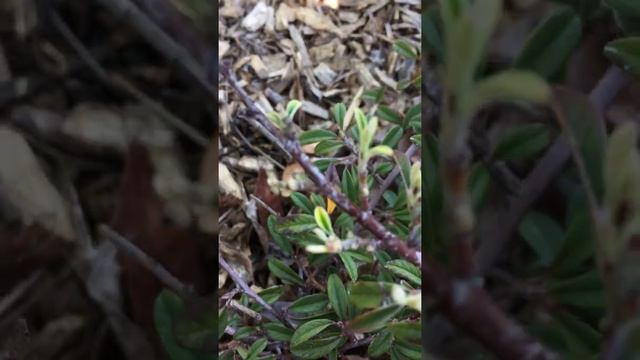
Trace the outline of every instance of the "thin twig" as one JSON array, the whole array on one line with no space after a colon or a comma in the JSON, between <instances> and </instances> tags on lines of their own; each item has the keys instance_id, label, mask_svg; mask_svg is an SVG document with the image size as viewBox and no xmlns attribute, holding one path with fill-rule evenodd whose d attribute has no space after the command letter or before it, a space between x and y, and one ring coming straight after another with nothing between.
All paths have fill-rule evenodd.
<instances>
[{"instance_id":1,"label":"thin twig","mask_svg":"<svg viewBox=\"0 0 640 360\"><path fill-rule=\"evenodd\" d=\"M208 79L205 69L192 57L186 49L175 41L158 26L136 5L131 0L96 0L103 6L112 12L116 17L120 17L141 34L153 47L170 61L175 62L182 66L198 83L203 88L215 99L217 96L214 86Z\"/></svg>"},{"instance_id":2,"label":"thin twig","mask_svg":"<svg viewBox=\"0 0 640 360\"><path fill-rule=\"evenodd\" d=\"M158 116L181 132L195 143L205 148L209 146L210 141L197 130L174 115L167 110L160 104L152 99L121 76L109 73L102 67L88 50L73 33L55 10L51 10L51 18L54 25L80 57L98 77L102 81L109 86L117 90L125 93L134 98L147 107L155 112Z\"/></svg>"},{"instance_id":3,"label":"thin twig","mask_svg":"<svg viewBox=\"0 0 640 360\"><path fill-rule=\"evenodd\" d=\"M193 289L184 284L167 270L157 261L148 255L130 241L106 225L100 225L99 230L100 234L113 243L116 247L135 260L150 271L162 284L184 299L190 298L193 294Z\"/></svg>"},{"instance_id":4,"label":"thin twig","mask_svg":"<svg viewBox=\"0 0 640 360\"><path fill-rule=\"evenodd\" d=\"M294 328L293 324L286 315L276 310L269 304L252 290L248 285L230 265L225 261L223 257L219 253L218 259L220 266L226 271L237 286L241 288L243 292L253 299L268 312L275 316L279 320L287 327Z\"/></svg>"}]
</instances>

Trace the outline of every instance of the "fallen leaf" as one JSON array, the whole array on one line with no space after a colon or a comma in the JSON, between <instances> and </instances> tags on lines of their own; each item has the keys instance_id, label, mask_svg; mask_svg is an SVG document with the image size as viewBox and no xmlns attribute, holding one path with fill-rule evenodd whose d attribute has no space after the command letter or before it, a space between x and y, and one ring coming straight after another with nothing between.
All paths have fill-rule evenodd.
<instances>
[{"instance_id":1,"label":"fallen leaf","mask_svg":"<svg viewBox=\"0 0 640 360\"><path fill-rule=\"evenodd\" d=\"M265 170L259 170L255 186L254 195L258 198L273 210L282 216L283 210L282 198L276 194L273 193L268 182L267 173ZM258 219L261 226L266 226L267 219L270 213L269 211L259 204L257 204Z\"/></svg>"},{"instance_id":2,"label":"fallen leaf","mask_svg":"<svg viewBox=\"0 0 640 360\"><path fill-rule=\"evenodd\" d=\"M323 31L328 31L332 32L341 37L343 35L340 29L332 22L330 18L318 12L311 8L303 7L299 7L294 9L295 13L296 19L312 28L316 30Z\"/></svg>"},{"instance_id":3,"label":"fallen leaf","mask_svg":"<svg viewBox=\"0 0 640 360\"><path fill-rule=\"evenodd\" d=\"M222 193L231 195L239 199L244 199L243 191L239 183L235 179L231 173L226 165L221 162L218 165L218 179L220 187Z\"/></svg>"}]
</instances>

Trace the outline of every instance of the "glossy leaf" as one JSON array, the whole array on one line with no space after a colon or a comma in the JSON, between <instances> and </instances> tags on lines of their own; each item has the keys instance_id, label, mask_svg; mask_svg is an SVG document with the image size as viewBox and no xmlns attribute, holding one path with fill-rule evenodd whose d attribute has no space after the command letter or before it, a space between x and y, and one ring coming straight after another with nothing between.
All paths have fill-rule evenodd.
<instances>
[{"instance_id":1,"label":"glossy leaf","mask_svg":"<svg viewBox=\"0 0 640 360\"><path fill-rule=\"evenodd\" d=\"M317 143L324 140L332 140L337 139L336 134L328 130L322 129L314 129L303 132L300 136L299 139L300 144L304 145L308 144Z\"/></svg>"},{"instance_id":2,"label":"glossy leaf","mask_svg":"<svg viewBox=\"0 0 640 360\"><path fill-rule=\"evenodd\" d=\"M334 349L339 346L343 339L341 336L333 336L324 338L309 340L299 345L291 346L291 352L301 359L308 359L310 360L322 358L328 354Z\"/></svg>"},{"instance_id":3,"label":"glossy leaf","mask_svg":"<svg viewBox=\"0 0 640 360\"><path fill-rule=\"evenodd\" d=\"M366 282L362 281L351 285L350 290L350 297L353 304L359 308L374 308L379 306L382 302L384 295L384 289L382 285L376 282Z\"/></svg>"},{"instance_id":4,"label":"glossy leaf","mask_svg":"<svg viewBox=\"0 0 640 360\"><path fill-rule=\"evenodd\" d=\"M301 285L304 285L304 281L290 268L285 264L279 260L274 258L268 260L267 265L272 274L285 282L290 283Z\"/></svg>"},{"instance_id":5,"label":"glossy leaf","mask_svg":"<svg viewBox=\"0 0 640 360\"><path fill-rule=\"evenodd\" d=\"M353 259L350 254L344 252L340 252L339 255L346 269L348 274L352 281L357 281L358 279L358 269L357 265Z\"/></svg>"},{"instance_id":6,"label":"glossy leaf","mask_svg":"<svg viewBox=\"0 0 640 360\"><path fill-rule=\"evenodd\" d=\"M325 319L320 319L307 322L299 326L295 331L292 336L291 341L291 346L295 346L300 344L308 340L317 335L330 326L335 325L333 321Z\"/></svg>"},{"instance_id":7,"label":"glossy leaf","mask_svg":"<svg viewBox=\"0 0 640 360\"><path fill-rule=\"evenodd\" d=\"M247 360L257 360L259 355L266 348L267 344L267 339L263 338L261 338L251 345L245 358Z\"/></svg>"},{"instance_id":8,"label":"glossy leaf","mask_svg":"<svg viewBox=\"0 0 640 360\"><path fill-rule=\"evenodd\" d=\"M343 284L338 275L334 274L330 274L327 283L327 292L330 303L335 312L341 320L346 320L350 318L350 312L349 299L347 294L346 289Z\"/></svg>"},{"instance_id":9,"label":"glossy leaf","mask_svg":"<svg viewBox=\"0 0 640 360\"><path fill-rule=\"evenodd\" d=\"M313 214L314 212L314 208L315 208L311 201L303 194L299 192L293 192L291 195L291 199L294 204L295 205L304 211L309 214Z\"/></svg>"},{"instance_id":10,"label":"glossy leaf","mask_svg":"<svg viewBox=\"0 0 640 360\"><path fill-rule=\"evenodd\" d=\"M318 143L315 147L314 152L319 155L328 155L338 150L344 146L344 142L340 140L323 140Z\"/></svg>"},{"instance_id":11,"label":"glossy leaf","mask_svg":"<svg viewBox=\"0 0 640 360\"><path fill-rule=\"evenodd\" d=\"M270 322L262 325L262 326L266 331L267 335L271 338L277 341L284 341L289 342L293 334L293 330L279 323L274 322Z\"/></svg>"},{"instance_id":12,"label":"glossy leaf","mask_svg":"<svg viewBox=\"0 0 640 360\"><path fill-rule=\"evenodd\" d=\"M402 115L397 112L389 107L382 105L380 105L376 113L376 117L377 116L381 119L397 125L402 125L403 123L403 119Z\"/></svg>"},{"instance_id":13,"label":"glossy leaf","mask_svg":"<svg viewBox=\"0 0 640 360\"><path fill-rule=\"evenodd\" d=\"M398 259L400 260L392 260L386 263L384 267L392 272L396 275L400 277L408 280L416 285L421 286L421 273L419 268L405 260Z\"/></svg>"},{"instance_id":14,"label":"glossy leaf","mask_svg":"<svg viewBox=\"0 0 640 360\"><path fill-rule=\"evenodd\" d=\"M327 296L325 294L320 293L314 294L303 297L293 302L288 309L290 312L297 313L307 313L319 311L326 309L326 307L329 301Z\"/></svg>"},{"instance_id":15,"label":"glossy leaf","mask_svg":"<svg viewBox=\"0 0 640 360\"><path fill-rule=\"evenodd\" d=\"M526 43L515 62L515 68L533 70L545 79L550 79L561 71L571 53L577 46L582 35L582 26L580 18L572 9L566 8L557 11L551 15L535 29L533 33Z\"/></svg>"},{"instance_id":16,"label":"glossy leaf","mask_svg":"<svg viewBox=\"0 0 640 360\"><path fill-rule=\"evenodd\" d=\"M409 341L414 341L419 342L421 338L421 334L422 324L416 321L403 321L401 322L395 322L388 325L387 329L393 334L394 338Z\"/></svg>"},{"instance_id":17,"label":"glossy leaf","mask_svg":"<svg viewBox=\"0 0 640 360\"><path fill-rule=\"evenodd\" d=\"M380 308L359 315L349 322L347 326L350 330L361 333L365 333L375 331L380 329L387 325L387 324L403 307L399 305L392 305Z\"/></svg>"},{"instance_id":18,"label":"glossy leaf","mask_svg":"<svg viewBox=\"0 0 640 360\"><path fill-rule=\"evenodd\" d=\"M287 254L291 254L293 250L289 241L284 235L279 232L276 218L274 215L270 215L267 219L267 228L273 239L275 243L279 246L281 250Z\"/></svg>"},{"instance_id":19,"label":"glossy leaf","mask_svg":"<svg viewBox=\"0 0 640 360\"><path fill-rule=\"evenodd\" d=\"M347 111L346 107L344 103L339 103L333 106L333 114L334 118L338 124L341 129L343 128L344 119Z\"/></svg>"},{"instance_id":20,"label":"glossy leaf","mask_svg":"<svg viewBox=\"0 0 640 360\"><path fill-rule=\"evenodd\" d=\"M375 358L383 355L388 352L391 346L393 339L392 333L387 330L382 330L375 336L373 340L369 345L367 351L368 355Z\"/></svg>"}]
</instances>

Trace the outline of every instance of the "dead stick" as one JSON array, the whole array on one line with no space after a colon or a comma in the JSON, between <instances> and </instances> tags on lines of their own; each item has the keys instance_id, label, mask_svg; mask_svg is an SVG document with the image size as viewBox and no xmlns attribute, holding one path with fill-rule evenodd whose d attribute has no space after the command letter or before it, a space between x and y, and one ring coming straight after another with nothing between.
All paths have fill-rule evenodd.
<instances>
[{"instance_id":1,"label":"dead stick","mask_svg":"<svg viewBox=\"0 0 640 360\"><path fill-rule=\"evenodd\" d=\"M106 225L100 225L99 230L100 234L113 243L119 249L132 258L136 260L143 266L149 270L162 284L184 299L190 298L194 293L192 288L187 286L175 277L156 260L151 257L127 239Z\"/></svg>"},{"instance_id":2,"label":"dead stick","mask_svg":"<svg viewBox=\"0 0 640 360\"><path fill-rule=\"evenodd\" d=\"M254 291L250 288L246 282L242 279L236 271L231 268L229 264L225 261L223 257L219 253L219 264L229 275L237 286L240 287L243 292L253 299L267 311L273 315L285 325L291 328L294 328L294 326L290 320L282 313L277 311Z\"/></svg>"}]
</instances>

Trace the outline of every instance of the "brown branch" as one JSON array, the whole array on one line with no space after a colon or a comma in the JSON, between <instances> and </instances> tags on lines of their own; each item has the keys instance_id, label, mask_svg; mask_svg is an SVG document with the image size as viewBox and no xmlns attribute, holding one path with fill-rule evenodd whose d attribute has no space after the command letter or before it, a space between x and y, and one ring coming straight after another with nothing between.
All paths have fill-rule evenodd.
<instances>
[{"instance_id":1,"label":"brown branch","mask_svg":"<svg viewBox=\"0 0 640 360\"><path fill-rule=\"evenodd\" d=\"M219 254L219 263L222 268L226 271L237 286L245 293L254 300L268 312L275 316L275 317L285 325L291 328L294 328L294 326L290 319L283 313L276 310L256 293L248 285L230 265L225 261L223 257Z\"/></svg>"},{"instance_id":2,"label":"brown branch","mask_svg":"<svg viewBox=\"0 0 640 360\"><path fill-rule=\"evenodd\" d=\"M135 260L150 271L162 284L179 296L184 299L190 298L193 294L192 288L188 287L175 277L158 262L143 251L127 239L106 225L100 225L99 230L100 234L113 243L116 247Z\"/></svg>"},{"instance_id":3,"label":"brown branch","mask_svg":"<svg viewBox=\"0 0 640 360\"><path fill-rule=\"evenodd\" d=\"M506 199L504 204L490 213L486 213L486 218L479 219L477 232L480 246L476 254L477 272L481 274L489 270L497 258L501 250L513 234L523 216L544 192L547 187L560 173L571 156L571 150L565 138L560 136L556 139L536 165L525 180L523 180L517 195ZM600 117L606 108L614 99L617 94L631 81L630 77L622 72L619 68L612 66L590 93L589 97Z\"/></svg>"}]
</instances>

